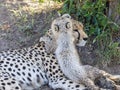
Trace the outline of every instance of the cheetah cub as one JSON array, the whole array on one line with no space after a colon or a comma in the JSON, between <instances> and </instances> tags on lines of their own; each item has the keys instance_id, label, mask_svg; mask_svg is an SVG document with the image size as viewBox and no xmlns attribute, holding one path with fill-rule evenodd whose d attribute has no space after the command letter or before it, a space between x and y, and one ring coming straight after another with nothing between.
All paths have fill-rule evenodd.
<instances>
[{"instance_id":1,"label":"cheetah cub","mask_svg":"<svg viewBox=\"0 0 120 90\"><path fill-rule=\"evenodd\" d=\"M111 87L113 88L117 88L113 90L120 90L120 86L118 86L119 84L120 79L120 75L112 75L104 71L92 66L88 65L82 65L82 66L85 70L87 75L90 75L86 77L89 77L92 81L96 81L95 82L100 80L101 83L103 81L99 78L105 77L105 79L107 82L101 86L102 85L97 85L102 88L107 88L107 90L111 88L109 85L113 86ZM83 25L79 22L73 19L71 19L72 23L72 27L73 27L72 31L74 32L75 40L75 45L81 46L81 44L84 45L86 41L85 41L87 38L87 36L83 29ZM45 36L41 37L40 40L41 41L45 42L45 46L47 54L48 53L54 53L56 49L57 46L56 41L56 40L53 34L52 29L50 29L46 32ZM69 19L70 15L69 14L65 14L61 17L68 17ZM68 70L71 71L71 69ZM81 42L82 40L82 44Z\"/></svg>"},{"instance_id":2,"label":"cheetah cub","mask_svg":"<svg viewBox=\"0 0 120 90\"><path fill-rule=\"evenodd\" d=\"M79 56L75 47L75 39L76 35L79 37L79 34L77 35L75 30L74 32L73 29L72 23L70 17L63 17L65 16L58 18L53 21L52 24L51 28L54 36L56 39L57 44L57 48L55 52L58 62L61 68L61 69L66 76L72 80L76 82L84 84L92 90L99 90L99 89L95 84L94 86L94 82L88 78L86 73L83 67L83 65L82 67L79 59ZM87 35L86 37L83 37L87 39ZM74 34L72 33L75 32ZM82 43L81 45L83 45Z\"/></svg>"}]
</instances>

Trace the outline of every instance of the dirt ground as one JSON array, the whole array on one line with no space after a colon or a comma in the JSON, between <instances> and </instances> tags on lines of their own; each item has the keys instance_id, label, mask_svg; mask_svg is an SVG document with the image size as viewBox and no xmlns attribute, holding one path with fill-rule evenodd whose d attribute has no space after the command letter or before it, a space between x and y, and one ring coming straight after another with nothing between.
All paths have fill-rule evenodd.
<instances>
[{"instance_id":1,"label":"dirt ground","mask_svg":"<svg viewBox=\"0 0 120 90\"><path fill-rule=\"evenodd\" d=\"M49 29L51 21L56 17L58 16L57 11L57 10L60 6L60 4L53 2L49 1L45 3L39 4L37 1L33 0L34 1L30 0L0 0L0 51L2 51L10 49L15 49L19 48L28 47L33 45L38 42L40 37ZM96 64L97 56L91 49L92 49L92 47L90 48L84 47L79 50L80 52L81 59L84 63L92 65ZM120 74L120 65L112 65L114 66L102 68L110 73L115 74ZM45 86L42 90L50 90L49 88Z\"/></svg>"},{"instance_id":2,"label":"dirt ground","mask_svg":"<svg viewBox=\"0 0 120 90\"><path fill-rule=\"evenodd\" d=\"M52 7L55 5L49 5L49 2L48 5L46 3L46 7L44 4L38 5L40 3L36 2L32 2L32 0L24 0L27 2L25 2L22 0L15 1L11 0L10 1L4 0L0 0L0 50L14 49L23 47L27 47L32 45L34 44L38 41L40 36L44 34L46 30L50 27L50 22L51 22L53 18L55 18L57 14L55 10ZM57 8L56 6L55 8Z\"/></svg>"},{"instance_id":3,"label":"dirt ground","mask_svg":"<svg viewBox=\"0 0 120 90\"><path fill-rule=\"evenodd\" d=\"M58 15L56 11L54 8L54 6L56 10L58 7L59 6L55 6L53 2L49 2L44 4L39 5L39 3L37 2L32 2L32 0L24 0L26 1L20 0L17 1L13 0L0 0L0 51L4 51L10 49L15 49L32 46L33 45L38 42L40 37L49 29L51 21ZM45 86L40 89L42 90L52 90L49 87Z\"/></svg>"}]
</instances>

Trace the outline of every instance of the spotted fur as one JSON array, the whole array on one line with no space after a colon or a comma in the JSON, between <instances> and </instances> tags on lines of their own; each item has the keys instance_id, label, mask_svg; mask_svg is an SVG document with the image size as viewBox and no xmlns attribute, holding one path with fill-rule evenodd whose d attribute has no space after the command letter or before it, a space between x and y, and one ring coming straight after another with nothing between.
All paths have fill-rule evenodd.
<instances>
[{"instance_id":1,"label":"spotted fur","mask_svg":"<svg viewBox=\"0 0 120 90\"><path fill-rule=\"evenodd\" d=\"M60 88L66 90L85 90L86 88L87 87L81 84L77 84L79 83L74 82L66 77L62 72L60 68L56 59L55 55L51 53L47 53L45 47L45 42L41 41L39 43L33 46L27 48L12 50L4 51L0 52L0 71L1 69L0 76L0 80L1 80L0 84L0 88L7 90L7 86L9 86L9 89L12 90L17 90L12 88L20 87L17 89L20 90L30 90L37 89L43 85L47 84L54 89ZM7 85L8 84L5 84L3 87L2 83L6 83L10 82L12 81L16 83L17 84L13 87L12 83ZM7 78L7 80L4 79Z\"/></svg>"}]
</instances>

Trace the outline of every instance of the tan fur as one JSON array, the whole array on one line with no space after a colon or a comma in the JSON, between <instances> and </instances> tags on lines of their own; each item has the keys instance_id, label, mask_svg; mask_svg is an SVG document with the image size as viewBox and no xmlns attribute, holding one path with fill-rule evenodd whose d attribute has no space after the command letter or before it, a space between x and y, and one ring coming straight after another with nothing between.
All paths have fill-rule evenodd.
<instances>
[{"instance_id":1,"label":"tan fur","mask_svg":"<svg viewBox=\"0 0 120 90\"><path fill-rule=\"evenodd\" d=\"M95 86L93 81L88 78L86 72L82 66L79 59L79 56L75 47L75 34L74 36L72 29L73 31L72 25L73 25L71 21L71 19L65 17L62 17L58 18L52 22L52 27L51 25L53 33L57 42L57 48L55 52L57 58L62 71L63 71L63 72L67 77L76 82L85 84L87 86L92 90L98 90L100 89L96 86ZM55 29L57 28L58 30Z\"/></svg>"},{"instance_id":2,"label":"tan fur","mask_svg":"<svg viewBox=\"0 0 120 90\"><path fill-rule=\"evenodd\" d=\"M56 47L56 42L54 37L53 36L52 31L53 30L49 29L44 36L40 38L40 42L43 41L45 42L45 48L47 53L53 53L55 51Z\"/></svg>"},{"instance_id":3,"label":"tan fur","mask_svg":"<svg viewBox=\"0 0 120 90\"><path fill-rule=\"evenodd\" d=\"M87 75L90 75L88 76L93 82L97 77L98 79L103 76L110 80L112 82L116 81L119 82L120 80L120 76L118 75L117 77L106 72L95 67L93 67L89 65L85 65L81 67L85 69L83 70L85 70ZM51 29L49 30L48 31L44 37L43 36L41 40L40 38L40 41L44 41L46 43L45 47L48 53L54 53L57 46L55 45L57 45L56 42L55 37L54 37ZM88 37L84 31L83 29L83 25L79 22L75 20L71 19L73 28L72 30L76 30L74 29L78 30L78 31L80 34L80 38L78 41L77 37L77 33L74 34L76 35L73 34L75 38L75 43L77 46L77 43L81 41L84 37ZM115 83L116 89L116 90L120 90L120 86Z\"/></svg>"},{"instance_id":4,"label":"tan fur","mask_svg":"<svg viewBox=\"0 0 120 90\"><path fill-rule=\"evenodd\" d=\"M46 52L49 53L54 53L56 49L56 45L57 47L55 37L53 36L52 29L49 29L44 36L40 38L40 41L44 41L45 43ZM84 39L82 38L87 38L88 36L87 35L83 30L83 24L73 19L71 19L73 28L72 30L77 30L80 34L80 39L78 40L76 36L78 36L77 32L75 33L74 31L75 41L76 45L80 43L78 42L80 42Z\"/></svg>"}]
</instances>

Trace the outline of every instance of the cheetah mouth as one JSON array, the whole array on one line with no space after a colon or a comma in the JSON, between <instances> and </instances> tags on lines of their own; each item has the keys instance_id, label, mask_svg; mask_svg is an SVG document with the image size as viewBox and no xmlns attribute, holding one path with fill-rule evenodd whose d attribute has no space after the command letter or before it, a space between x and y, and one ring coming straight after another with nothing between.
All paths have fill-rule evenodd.
<instances>
[{"instance_id":1,"label":"cheetah mouth","mask_svg":"<svg viewBox=\"0 0 120 90\"><path fill-rule=\"evenodd\" d=\"M76 45L79 46L85 46L87 42L88 41L82 40Z\"/></svg>"}]
</instances>

